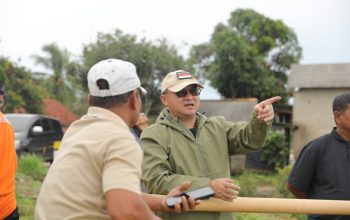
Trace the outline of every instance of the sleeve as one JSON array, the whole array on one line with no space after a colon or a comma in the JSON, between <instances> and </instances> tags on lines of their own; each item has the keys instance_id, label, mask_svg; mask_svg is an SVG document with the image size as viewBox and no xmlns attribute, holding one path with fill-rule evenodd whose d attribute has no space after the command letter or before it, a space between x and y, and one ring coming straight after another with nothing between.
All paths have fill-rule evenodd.
<instances>
[{"instance_id":1,"label":"sleeve","mask_svg":"<svg viewBox=\"0 0 350 220\"><path fill-rule=\"evenodd\" d=\"M317 147L315 143L310 143L304 147L299 156L293 167L293 168L288 178L288 184L297 189L306 193L308 193L312 184L313 179L316 171L317 161L317 152L315 152L316 147Z\"/></svg>"},{"instance_id":2,"label":"sleeve","mask_svg":"<svg viewBox=\"0 0 350 220\"><path fill-rule=\"evenodd\" d=\"M104 193L112 189L123 189L131 191L141 195L140 183L141 177L141 170L142 152L139 146L134 137L130 134L125 137L121 138L122 137L115 138L107 143L106 151L104 156L103 171L102 175L103 181L103 189Z\"/></svg>"},{"instance_id":3,"label":"sleeve","mask_svg":"<svg viewBox=\"0 0 350 220\"><path fill-rule=\"evenodd\" d=\"M225 124L228 141L229 151L230 155L244 153L262 148L266 140L268 132L271 130L272 125L272 121L266 122L259 120L253 112L249 122L235 122L225 121Z\"/></svg>"},{"instance_id":4,"label":"sleeve","mask_svg":"<svg viewBox=\"0 0 350 220\"><path fill-rule=\"evenodd\" d=\"M158 194L167 194L174 188L180 185L185 181L189 181L191 185L189 190L199 188L206 186L209 186L210 178L201 178L185 175L176 174L172 172L172 169L168 159L168 156L170 152L165 143L161 142L166 142L166 138L162 138L160 134L151 129L147 128L142 132L141 139L144 149L144 157L142 169L143 180L146 186L149 193Z\"/></svg>"}]
</instances>

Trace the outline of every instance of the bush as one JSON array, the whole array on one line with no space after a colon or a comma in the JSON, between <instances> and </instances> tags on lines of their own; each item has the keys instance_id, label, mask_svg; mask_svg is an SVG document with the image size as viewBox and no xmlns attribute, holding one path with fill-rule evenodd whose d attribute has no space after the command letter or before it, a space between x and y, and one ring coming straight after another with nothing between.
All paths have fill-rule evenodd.
<instances>
[{"instance_id":1,"label":"bush","mask_svg":"<svg viewBox=\"0 0 350 220\"><path fill-rule=\"evenodd\" d=\"M277 174L275 179L277 188L279 193L280 193L282 197L287 198L294 198L294 197L289 191L286 186L286 182L287 184L288 177L292 169L292 165L288 165L290 166L287 166L282 169L278 169L278 174Z\"/></svg>"},{"instance_id":2,"label":"bush","mask_svg":"<svg viewBox=\"0 0 350 220\"><path fill-rule=\"evenodd\" d=\"M293 166L289 165L281 169L277 169L278 172L267 172L263 173L259 172L246 171L240 175L233 176L234 183L241 186L241 190L239 196L244 197L254 197L277 198L293 198L293 196L286 187L286 183L290 172ZM236 213L236 220L306 220L308 215L302 214L275 213L274 213Z\"/></svg>"},{"instance_id":3,"label":"bush","mask_svg":"<svg viewBox=\"0 0 350 220\"><path fill-rule=\"evenodd\" d=\"M43 158L33 154L27 154L22 157L22 158L18 160L18 170L17 172L24 175L32 177L34 181L35 180L41 181L45 178L48 168L48 167L44 165L43 160Z\"/></svg>"},{"instance_id":4,"label":"bush","mask_svg":"<svg viewBox=\"0 0 350 220\"><path fill-rule=\"evenodd\" d=\"M275 182L274 178L275 174L269 173L257 173L249 171L245 171L242 175L236 176L233 177L234 183L241 186L241 188L239 196L248 197L279 197L279 195L275 186L274 187Z\"/></svg>"},{"instance_id":5,"label":"bush","mask_svg":"<svg viewBox=\"0 0 350 220\"><path fill-rule=\"evenodd\" d=\"M22 158L18 160L18 168L16 178L16 197L20 215L22 220L30 220L34 219L34 212L36 200L39 193L42 182L47 172L48 168L43 161L43 158L33 155L29 154L25 154Z\"/></svg>"},{"instance_id":6,"label":"bush","mask_svg":"<svg viewBox=\"0 0 350 220\"><path fill-rule=\"evenodd\" d=\"M279 132L275 131L272 131L270 135L267 138L267 140L264 148L262 148L262 158L268 165L272 165L276 171L281 168L282 168L287 165L288 160L289 152L290 151L288 143L286 142L284 133Z\"/></svg>"}]
</instances>

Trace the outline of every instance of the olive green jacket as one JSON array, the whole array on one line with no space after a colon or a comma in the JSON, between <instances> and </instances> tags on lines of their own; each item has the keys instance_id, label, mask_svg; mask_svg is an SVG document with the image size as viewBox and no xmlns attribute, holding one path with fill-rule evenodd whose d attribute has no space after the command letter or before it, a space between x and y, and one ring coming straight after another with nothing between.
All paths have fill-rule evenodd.
<instances>
[{"instance_id":1,"label":"olive green jacket","mask_svg":"<svg viewBox=\"0 0 350 220\"><path fill-rule=\"evenodd\" d=\"M178 118L172 118L165 108L157 119L156 123L148 127L142 132L141 139L144 149L143 172L143 178L149 193L160 194L166 194L172 189L180 185L185 181L190 181L192 189L208 186L211 179L222 178L230 178L229 159L229 155L244 153L261 148L264 144L268 132L271 127L271 123L262 122L256 118L253 113L249 122L232 122L226 121L224 117L214 117L208 118L200 113L196 113L197 121L197 132L195 138L193 135ZM171 213L161 213L160 216L164 219L177 219L182 220L197 219L204 220L208 219L213 220L224 220L235 219L231 213L188 212L179 214Z\"/></svg>"}]
</instances>

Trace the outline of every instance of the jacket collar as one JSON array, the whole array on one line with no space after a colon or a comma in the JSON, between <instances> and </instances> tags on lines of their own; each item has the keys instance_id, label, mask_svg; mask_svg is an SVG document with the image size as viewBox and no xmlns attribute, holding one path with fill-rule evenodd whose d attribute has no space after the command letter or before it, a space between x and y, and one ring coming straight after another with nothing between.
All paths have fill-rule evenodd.
<instances>
[{"instance_id":1,"label":"jacket collar","mask_svg":"<svg viewBox=\"0 0 350 220\"><path fill-rule=\"evenodd\" d=\"M171 127L176 130L177 130L185 135L192 139L194 138L191 132L185 126L179 118L177 117L172 118L167 108L164 108L160 114L157 119L157 123L158 123ZM196 113L197 123L197 133L203 125L207 119L208 118L204 115L198 112Z\"/></svg>"}]
</instances>

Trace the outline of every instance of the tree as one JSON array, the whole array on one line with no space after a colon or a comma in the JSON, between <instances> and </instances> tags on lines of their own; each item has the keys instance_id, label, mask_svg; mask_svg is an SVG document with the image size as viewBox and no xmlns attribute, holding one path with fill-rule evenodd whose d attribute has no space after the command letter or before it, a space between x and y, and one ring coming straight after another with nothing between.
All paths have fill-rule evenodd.
<instances>
[{"instance_id":1,"label":"tree","mask_svg":"<svg viewBox=\"0 0 350 220\"><path fill-rule=\"evenodd\" d=\"M43 84L47 89L50 93L45 95L47 97L51 97L56 99L77 113L81 113L81 109L79 103L81 103L81 83L79 82L80 78L80 74L81 68L78 63L71 61L70 54L66 49L60 49L56 43L51 43L42 47L42 49L45 54L44 56L36 55L32 56L37 63L43 66L51 72L43 75L48 76Z\"/></svg>"},{"instance_id":2,"label":"tree","mask_svg":"<svg viewBox=\"0 0 350 220\"><path fill-rule=\"evenodd\" d=\"M26 112L33 113L42 113L43 107L43 99L42 94L46 93L44 89L36 86L39 81L32 77L32 73L24 68L25 67L20 67L6 58L0 56L0 83L4 84L6 93L6 99L5 112L13 112L22 108L26 110Z\"/></svg>"},{"instance_id":3,"label":"tree","mask_svg":"<svg viewBox=\"0 0 350 220\"><path fill-rule=\"evenodd\" d=\"M281 95L286 102L286 93L285 86L287 79L287 73L292 63L298 63L301 57L301 49L298 43L297 37L293 30L288 27L280 20L273 20L249 9L238 9L232 13L227 25L220 23L216 26L212 35L210 42L193 46L190 52L190 61L194 65L196 72L200 72L210 79L213 86L226 98L256 97L261 100L277 95Z\"/></svg>"},{"instance_id":4,"label":"tree","mask_svg":"<svg viewBox=\"0 0 350 220\"><path fill-rule=\"evenodd\" d=\"M87 85L86 79L86 75L90 67L99 61L109 58L116 58L132 62L136 67L138 75L140 78L142 86L146 88L147 92L146 98L143 102L143 111L148 115L156 115L159 113L161 105L159 98L160 94L160 84L164 76L169 72L178 69L188 69L183 57L179 55L175 46L169 44L165 39L161 39L154 42L148 40L144 38L139 40L135 35L125 34L120 30L117 29L114 33L99 33L96 42L84 46L83 53L84 75L82 75L82 81L85 86Z\"/></svg>"}]
</instances>

